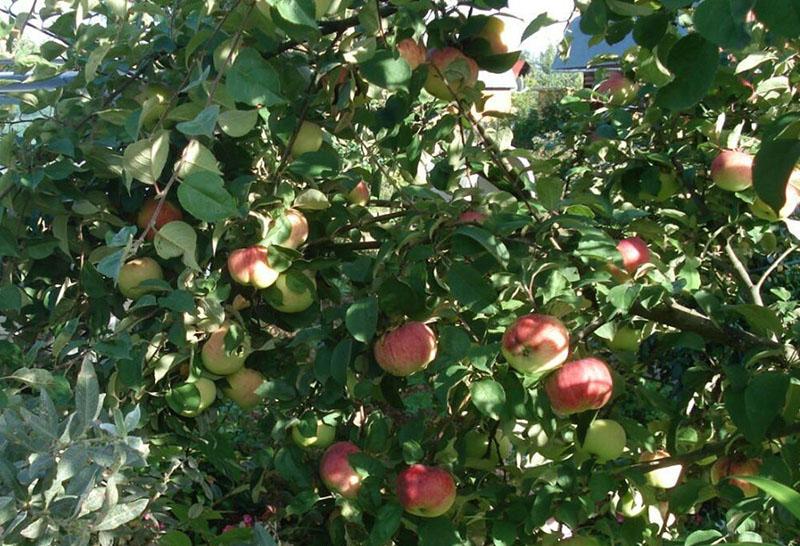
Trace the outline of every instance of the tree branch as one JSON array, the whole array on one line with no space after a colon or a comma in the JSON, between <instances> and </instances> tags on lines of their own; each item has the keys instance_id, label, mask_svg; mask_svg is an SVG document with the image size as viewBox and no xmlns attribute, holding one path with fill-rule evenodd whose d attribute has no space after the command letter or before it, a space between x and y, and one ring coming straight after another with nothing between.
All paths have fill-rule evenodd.
<instances>
[{"instance_id":1,"label":"tree branch","mask_svg":"<svg viewBox=\"0 0 800 546\"><path fill-rule=\"evenodd\" d=\"M763 300L761 296L759 287L754 284L746 267L736 253L731 244L731 237L726 241L725 250L726 254L733 265L734 269L749 291L752 299L755 304L762 306L764 305Z\"/></svg>"},{"instance_id":2,"label":"tree branch","mask_svg":"<svg viewBox=\"0 0 800 546\"><path fill-rule=\"evenodd\" d=\"M704 315L692 309L683 306L675 302L669 302L647 309L638 303L633 305L631 312L641 317L685 331L689 331L700 334L705 338L712 341L733 346L739 349L747 349L753 347L763 347L771 349L785 349L785 346L777 341L760 337L741 329L728 326L720 326Z\"/></svg>"}]
</instances>

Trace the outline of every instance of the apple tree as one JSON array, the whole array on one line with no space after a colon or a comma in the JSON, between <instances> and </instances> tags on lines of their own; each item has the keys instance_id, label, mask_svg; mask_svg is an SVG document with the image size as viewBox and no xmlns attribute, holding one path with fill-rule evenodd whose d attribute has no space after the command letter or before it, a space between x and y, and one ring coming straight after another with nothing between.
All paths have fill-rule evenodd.
<instances>
[{"instance_id":1,"label":"apple tree","mask_svg":"<svg viewBox=\"0 0 800 546\"><path fill-rule=\"evenodd\" d=\"M2 335L0 347L0 544L332 545L484 545L795 544L800 536L800 368L800 277L796 268L800 221L791 218L800 200L800 5L794 0L582 0L575 3L581 31L611 44L631 34L635 42L596 88L566 91L556 105L558 130L511 147L513 117L492 114L482 73L508 71L520 55L504 24L506 0L138 0L42 0L1 29L9 66L27 79L0 104L0 231ZM525 37L552 21L542 15L529 23ZM25 40L35 23L46 38L35 45Z\"/></svg>"}]
</instances>

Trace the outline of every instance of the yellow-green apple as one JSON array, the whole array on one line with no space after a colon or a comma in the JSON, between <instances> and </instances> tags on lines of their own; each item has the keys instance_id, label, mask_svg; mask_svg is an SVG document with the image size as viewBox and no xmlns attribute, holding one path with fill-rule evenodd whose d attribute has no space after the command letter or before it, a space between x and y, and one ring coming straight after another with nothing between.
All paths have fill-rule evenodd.
<instances>
[{"instance_id":1,"label":"yellow-green apple","mask_svg":"<svg viewBox=\"0 0 800 546\"><path fill-rule=\"evenodd\" d=\"M400 376L407 376L425 368L429 363L435 359L437 352L437 339L435 334L426 324L416 321L410 321L384 334L374 345L374 356L379 366L391 375Z\"/></svg>"},{"instance_id":2,"label":"yellow-green apple","mask_svg":"<svg viewBox=\"0 0 800 546\"><path fill-rule=\"evenodd\" d=\"M757 197L751 206L752 213L759 218L773 222L784 219L792 215L792 214L800 204L800 171L795 171L789 182L786 186L785 195L785 203L777 213L768 205L764 201ZM797 180L797 186L792 182Z\"/></svg>"},{"instance_id":3,"label":"yellow-green apple","mask_svg":"<svg viewBox=\"0 0 800 546\"><path fill-rule=\"evenodd\" d=\"M275 243L285 247L295 249L305 243L308 237L309 231L308 221L303 213L295 209L287 209L278 221L282 227L281 232Z\"/></svg>"},{"instance_id":4,"label":"yellow-green apple","mask_svg":"<svg viewBox=\"0 0 800 546\"><path fill-rule=\"evenodd\" d=\"M756 459L747 459L736 457L721 456L713 465L710 472L711 476L711 481L714 485L718 484L721 480L733 476L751 476L758 475L762 463ZM729 483L737 487L741 490L745 497L755 496L758 492L758 487L746 481L734 478L730 478Z\"/></svg>"},{"instance_id":5,"label":"yellow-green apple","mask_svg":"<svg viewBox=\"0 0 800 546\"><path fill-rule=\"evenodd\" d=\"M235 250L228 257L227 264L229 272L233 280L239 284L252 286L258 288L266 288L272 285L277 279L279 274L278 271L271 267L268 257L268 248L256 245Z\"/></svg>"},{"instance_id":6,"label":"yellow-green apple","mask_svg":"<svg viewBox=\"0 0 800 546\"><path fill-rule=\"evenodd\" d=\"M165 200L154 222L154 229L149 229L146 234L147 240L152 240L155 236L155 232L169 222L183 220L183 215L180 209L170 202ZM146 201L137 216L137 226L143 230L147 229L158 206L158 199L152 198Z\"/></svg>"},{"instance_id":7,"label":"yellow-green apple","mask_svg":"<svg viewBox=\"0 0 800 546\"><path fill-rule=\"evenodd\" d=\"M205 377L201 377L190 383L184 383L180 388L196 389L198 400L197 406L190 409L184 409L180 414L187 417L195 417L207 409L215 400L217 391L215 383L211 380Z\"/></svg>"},{"instance_id":8,"label":"yellow-green apple","mask_svg":"<svg viewBox=\"0 0 800 546\"><path fill-rule=\"evenodd\" d=\"M291 155L296 158L306 153L318 151L322 145L323 139L323 132L321 127L313 122L303 121L291 146Z\"/></svg>"},{"instance_id":9,"label":"yellow-green apple","mask_svg":"<svg viewBox=\"0 0 800 546\"><path fill-rule=\"evenodd\" d=\"M458 218L457 223L469 223L482 224L487 218L485 214L479 211L473 210L468 210L461 213Z\"/></svg>"},{"instance_id":10,"label":"yellow-green apple","mask_svg":"<svg viewBox=\"0 0 800 546\"><path fill-rule=\"evenodd\" d=\"M616 247L622 259L623 267L630 273L635 273L640 266L650 262L651 256L648 246L644 240L639 237L630 237L620 241Z\"/></svg>"},{"instance_id":11,"label":"yellow-green apple","mask_svg":"<svg viewBox=\"0 0 800 546\"><path fill-rule=\"evenodd\" d=\"M427 55L426 49L416 40L412 38L406 38L397 43L396 47L401 58L405 60L412 70L425 63Z\"/></svg>"},{"instance_id":12,"label":"yellow-green apple","mask_svg":"<svg viewBox=\"0 0 800 546\"><path fill-rule=\"evenodd\" d=\"M284 313L299 313L309 308L315 301L316 283L311 272L307 271L301 272L292 269L280 274L274 284L267 291L265 295L269 304L277 310Z\"/></svg>"},{"instance_id":13,"label":"yellow-green apple","mask_svg":"<svg viewBox=\"0 0 800 546\"><path fill-rule=\"evenodd\" d=\"M163 272L159 264L154 259L147 257L131 259L121 267L118 277L118 283L120 292L128 298L135 299L151 291L152 287L145 287L139 285L142 283L149 280L158 280L163 279Z\"/></svg>"},{"instance_id":14,"label":"yellow-green apple","mask_svg":"<svg viewBox=\"0 0 800 546\"><path fill-rule=\"evenodd\" d=\"M754 158L751 154L742 151L728 150L722 150L717 156L712 163L710 172L713 183L721 189L729 191L741 191L752 186L752 174Z\"/></svg>"},{"instance_id":15,"label":"yellow-green apple","mask_svg":"<svg viewBox=\"0 0 800 546\"><path fill-rule=\"evenodd\" d=\"M135 98L141 104L142 108L139 121L140 126L145 127L151 127L164 113L167 109L170 99L174 92L162 84L150 84L141 91Z\"/></svg>"},{"instance_id":16,"label":"yellow-green apple","mask_svg":"<svg viewBox=\"0 0 800 546\"><path fill-rule=\"evenodd\" d=\"M653 486L664 489L670 489L678 483L683 467L679 464L658 468L645 473L645 477L648 483ZM643 452L640 457L640 462L650 462L670 457L670 454L664 450L658 450L655 452Z\"/></svg>"},{"instance_id":17,"label":"yellow-green apple","mask_svg":"<svg viewBox=\"0 0 800 546\"><path fill-rule=\"evenodd\" d=\"M495 442L490 443L488 434L482 431L475 429L470 429L464 436L464 448L465 462L466 466L474 466L474 463L483 460L488 460L493 465L495 465L509 456L512 450L512 445L509 439L503 435L499 429L495 434Z\"/></svg>"},{"instance_id":18,"label":"yellow-green apple","mask_svg":"<svg viewBox=\"0 0 800 546\"><path fill-rule=\"evenodd\" d=\"M202 347L201 356L202 361L206 369L210 372L217 375L229 375L237 371L242 368L249 352L249 341L245 333L237 345L231 350L226 349L225 339L230 329L230 325L226 323L222 325L216 330L211 335Z\"/></svg>"},{"instance_id":19,"label":"yellow-green apple","mask_svg":"<svg viewBox=\"0 0 800 546\"><path fill-rule=\"evenodd\" d=\"M658 193L654 195L644 191L640 192L639 197L643 199L652 200L658 202L663 202L675 195L679 190L681 186L679 182L678 178L674 172L661 172L659 175L659 182L660 184Z\"/></svg>"},{"instance_id":20,"label":"yellow-green apple","mask_svg":"<svg viewBox=\"0 0 800 546\"><path fill-rule=\"evenodd\" d=\"M608 419L596 419L590 425L587 430L584 441L581 447L583 450L595 456L600 462L604 462L618 458L623 453L627 440L626 434L624 429L618 422Z\"/></svg>"},{"instance_id":21,"label":"yellow-green apple","mask_svg":"<svg viewBox=\"0 0 800 546\"><path fill-rule=\"evenodd\" d=\"M613 379L608 365L600 359L591 357L566 363L548 376L545 382L545 389L554 412L558 415L564 416L589 410L598 409L604 406L611 398L613 389Z\"/></svg>"},{"instance_id":22,"label":"yellow-green apple","mask_svg":"<svg viewBox=\"0 0 800 546\"><path fill-rule=\"evenodd\" d=\"M361 486L361 477L349 462L349 455L360 452L360 448L351 442L341 441L334 444L327 448L321 460L319 470L321 479L328 489L350 500L356 497Z\"/></svg>"},{"instance_id":23,"label":"yellow-green apple","mask_svg":"<svg viewBox=\"0 0 800 546\"><path fill-rule=\"evenodd\" d=\"M569 353L569 335L564 325L556 318L551 316L538 314L530 314L519 317L506 331L502 339L501 352L512 367L523 373L533 373L549 371L556 368L565 362Z\"/></svg>"},{"instance_id":24,"label":"yellow-green apple","mask_svg":"<svg viewBox=\"0 0 800 546\"><path fill-rule=\"evenodd\" d=\"M370 198L370 189L364 180L360 180L347 195L347 200L354 205L365 206L368 202Z\"/></svg>"},{"instance_id":25,"label":"yellow-green apple","mask_svg":"<svg viewBox=\"0 0 800 546\"><path fill-rule=\"evenodd\" d=\"M615 351L628 352L637 352L641 341L642 332L629 326L622 326L617 329L612 339L607 342L609 348Z\"/></svg>"},{"instance_id":26,"label":"yellow-green apple","mask_svg":"<svg viewBox=\"0 0 800 546\"><path fill-rule=\"evenodd\" d=\"M248 368L242 368L226 377L227 384L223 389L223 393L240 407L243 409L251 409L258 405L263 396L258 390L265 381L264 376L258 371Z\"/></svg>"},{"instance_id":27,"label":"yellow-green apple","mask_svg":"<svg viewBox=\"0 0 800 546\"><path fill-rule=\"evenodd\" d=\"M620 514L627 518L632 518L637 517L642 514L646 507L643 495L638 489L630 488L626 493L621 496L617 504L617 509Z\"/></svg>"},{"instance_id":28,"label":"yellow-green apple","mask_svg":"<svg viewBox=\"0 0 800 546\"><path fill-rule=\"evenodd\" d=\"M318 419L315 434L312 436L304 436L298 425L293 426L292 431L292 439L299 447L308 448L312 447L321 448L325 448L331 445L335 437L335 428L326 424L322 421Z\"/></svg>"},{"instance_id":29,"label":"yellow-green apple","mask_svg":"<svg viewBox=\"0 0 800 546\"><path fill-rule=\"evenodd\" d=\"M506 25L504 20L495 16L491 16L487 18L482 30L476 36L488 42L491 53L495 55L504 54L509 51L508 36L506 30Z\"/></svg>"},{"instance_id":30,"label":"yellow-green apple","mask_svg":"<svg viewBox=\"0 0 800 546\"><path fill-rule=\"evenodd\" d=\"M620 72L612 72L607 78L597 86L596 91L601 94L606 96L609 104L616 106L622 106L630 103L636 96L638 92L638 86L633 83Z\"/></svg>"},{"instance_id":31,"label":"yellow-green apple","mask_svg":"<svg viewBox=\"0 0 800 546\"><path fill-rule=\"evenodd\" d=\"M423 517L434 518L442 515L448 511L454 503L456 498L456 485L452 474L444 468L428 466L421 464L415 464L399 473L396 483L396 491L399 502L408 513Z\"/></svg>"},{"instance_id":32,"label":"yellow-green apple","mask_svg":"<svg viewBox=\"0 0 800 546\"><path fill-rule=\"evenodd\" d=\"M431 95L444 100L454 100L456 95L460 97L465 90L471 88L477 82L479 69L477 63L472 59L463 54L459 49L449 47L432 51L429 57L428 75L425 84L425 88Z\"/></svg>"}]
</instances>

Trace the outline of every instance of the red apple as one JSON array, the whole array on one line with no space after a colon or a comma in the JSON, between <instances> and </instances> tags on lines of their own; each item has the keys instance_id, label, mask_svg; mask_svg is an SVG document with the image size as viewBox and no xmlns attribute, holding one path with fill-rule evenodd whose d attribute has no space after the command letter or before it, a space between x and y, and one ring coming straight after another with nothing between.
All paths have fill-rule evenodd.
<instances>
[{"instance_id":1,"label":"red apple","mask_svg":"<svg viewBox=\"0 0 800 546\"><path fill-rule=\"evenodd\" d=\"M120 292L125 296L131 299L135 299L153 290L148 287L140 287L139 285L146 281L163 279L163 272L159 264L154 259L147 257L131 259L121 267L118 277L118 284Z\"/></svg>"},{"instance_id":2,"label":"red apple","mask_svg":"<svg viewBox=\"0 0 800 546\"><path fill-rule=\"evenodd\" d=\"M716 485L723 479L734 475L747 476L758 475L762 463L756 459L747 459L723 456L718 459L712 466L711 471L711 482ZM745 497L755 496L758 492L758 487L748 482L739 479L731 478L729 482L740 489Z\"/></svg>"},{"instance_id":3,"label":"red apple","mask_svg":"<svg viewBox=\"0 0 800 546\"><path fill-rule=\"evenodd\" d=\"M487 216L483 213L479 211L472 210L468 210L461 213L458 218L458 223L469 223L482 224L486 220Z\"/></svg>"},{"instance_id":4,"label":"red apple","mask_svg":"<svg viewBox=\"0 0 800 546\"><path fill-rule=\"evenodd\" d=\"M494 16L488 17L484 26L477 36L488 42L490 51L494 55L504 54L509 51L508 38L504 19Z\"/></svg>"},{"instance_id":5,"label":"red apple","mask_svg":"<svg viewBox=\"0 0 800 546\"><path fill-rule=\"evenodd\" d=\"M396 487L397 495L400 503L406 511L414 515L431 518L437 517L447 512L453 506L456 496L456 487L454 479L450 472L443 468L426 466L421 464L414 464L400 473L397 478Z\"/></svg>"},{"instance_id":6,"label":"red apple","mask_svg":"<svg viewBox=\"0 0 800 546\"><path fill-rule=\"evenodd\" d=\"M234 281L240 284L252 286L258 288L266 288L272 285L276 280L279 274L276 270L271 267L268 258L268 251L266 247L258 246L252 246L233 251L229 256L227 262L228 269L231 276Z\"/></svg>"},{"instance_id":7,"label":"red apple","mask_svg":"<svg viewBox=\"0 0 800 546\"><path fill-rule=\"evenodd\" d=\"M610 105L620 106L628 104L635 98L638 91L638 87L620 72L612 72L608 78L599 84L596 89L597 92L608 97L608 101Z\"/></svg>"},{"instance_id":8,"label":"red apple","mask_svg":"<svg viewBox=\"0 0 800 546\"><path fill-rule=\"evenodd\" d=\"M566 363L547 378L545 388L553 409L556 414L564 416L602 407L610 400L613 389L613 381L610 370L607 364L598 358L586 358Z\"/></svg>"},{"instance_id":9,"label":"red apple","mask_svg":"<svg viewBox=\"0 0 800 546\"><path fill-rule=\"evenodd\" d=\"M502 339L501 350L503 355L512 367L523 373L534 373L548 371L556 368L565 362L569 353L569 335L564 325L555 317L537 314L529 314L518 318L506 331Z\"/></svg>"},{"instance_id":10,"label":"red apple","mask_svg":"<svg viewBox=\"0 0 800 546\"><path fill-rule=\"evenodd\" d=\"M722 189L729 191L741 191L752 186L752 173L754 157L750 154L742 151L726 150L722 150L712 163L711 168L711 176L713 183Z\"/></svg>"},{"instance_id":11,"label":"red apple","mask_svg":"<svg viewBox=\"0 0 800 546\"><path fill-rule=\"evenodd\" d=\"M360 206L365 206L368 202L370 198L370 189L366 182L362 180L347 194L347 200L351 203Z\"/></svg>"},{"instance_id":12,"label":"red apple","mask_svg":"<svg viewBox=\"0 0 800 546\"><path fill-rule=\"evenodd\" d=\"M645 477L648 483L653 486L664 489L669 489L675 486L679 481L682 470L682 465L677 464L672 466L662 467L645 473ZM640 457L640 462L648 462L670 457L670 454L664 450L659 450L655 452L643 452Z\"/></svg>"},{"instance_id":13,"label":"red apple","mask_svg":"<svg viewBox=\"0 0 800 546\"><path fill-rule=\"evenodd\" d=\"M156 231L169 222L183 220L183 215L181 210L169 201L164 201L156 219L154 225L155 229L149 229L144 237L149 240L153 239ZM158 199L152 198L145 202L137 217L137 225L143 230L147 229L158 205Z\"/></svg>"},{"instance_id":14,"label":"red apple","mask_svg":"<svg viewBox=\"0 0 800 546\"><path fill-rule=\"evenodd\" d=\"M262 399L262 395L258 390L265 381L264 376L258 371L248 368L240 368L239 370L227 376L227 386L223 389L223 393L241 408L247 410L255 408Z\"/></svg>"},{"instance_id":15,"label":"red apple","mask_svg":"<svg viewBox=\"0 0 800 546\"><path fill-rule=\"evenodd\" d=\"M630 273L635 273L640 266L650 262L650 251L645 241L638 237L632 237L621 240L616 247L621 255L624 268Z\"/></svg>"},{"instance_id":16,"label":"red apple","mask_svg":"<svg viewBox=\"0 0 800 546\"><path fill-rule=\"evenodd\" d=\"M417 41L411 38L406 38L397 43L397 49L401 58L402 58L408 63L412 70L425 63L427 54L426 49Z\"/></svg>"},{"instance_id":17,"label":"red apple","mask_svg":"<svg viewBox=\"0 0 800 546\"><path fill-rule=\"evenodd\" d=\"M380 367L392 375L399 376L407 376L425 368L429 363L435 359L437 351L437 339L435 333L423 322L411 321L384 334L374 345L374 356Z\"/></svg>"},{"instance_id":18,"label":"red apple","mask_svg":"<svg viewBox=\"0 0 800 546\"><path fill-rule=\"evenodd\" d=\"M280 240L275 241L276 244L289 248L295 249L305 243L308 237L309 231L308 221L303 213L295 209L287 209L280 220L282 225L289 224L289 229L288 233L280 233L285 236Z\"/></svg>"},{"instance_id":19,"label":"red apple","mask_svg":"<svg viewBox=\"0 0 800 546\"><path fill-rule=\"evenodd\" d=\"M229 351L225 346L225 340L230 328L230 324L224 324L215 330L202 347L201 354L202 361L206 369L210 372L217 375L228 375L234 373L242 368L249 352L249 341L245 334L238 346Z\"/></svg>"},{"instance_id":20,"label":"red apple","mask_svg":"<svg viewBox=\"0 0 800 546\"><path fill-rule=\"evenodd\" d=\"M350 464L349 455L362 451L355 444L345 441L332 444L325 452L320 463L320 475L323 482L331 491L338 493L344 497L351 499L356 497L361 485L361 477Z\"/></svg>"},{"instance_id":21,"label":"red apple","mask_svg":"<svg viewBox=\"0 0 800 546\"><path fill-rule=\"evenodd\" d=\"M432 51L429 57L429 66L425 89L432 95L438 98L449 101L455 99L454 92L457 97L465 90L474 86L477 81L479 69L477 63L472 59L463 54L459 49L449 47Z\"/></svg>"}]
</instances>

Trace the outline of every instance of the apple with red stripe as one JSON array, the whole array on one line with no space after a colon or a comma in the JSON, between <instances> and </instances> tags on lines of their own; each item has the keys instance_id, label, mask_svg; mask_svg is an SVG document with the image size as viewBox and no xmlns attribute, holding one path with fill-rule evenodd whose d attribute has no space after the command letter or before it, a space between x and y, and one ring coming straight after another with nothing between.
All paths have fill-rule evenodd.
<instances>
[{"instance_id":1,"label":"apple with red stripe","mask_svg":"<svg viewBox=\"0 0 800 546\"><path fill-rule=\"evenodd\" d=\"M545 383L545 390L551 403L553 411L558 415L565 416L589 410L598 409L606 405L612 396L613 386L613 379L608 365L600 359L590 357L566 363L549 376Z\"/></svg>"},{"instance_id":2,"label":"apple with red stripe","mask_svg":"<svg viewBox=\"0 0 800 546\"><path fill-rule=\"evenodd\" d=\"M379 366L384 370L392 375L399 376L407 376L423 369L436 358L437 350L437 339L435 333L426 324L416 321L410 321L384 334L374 345L374 356Z\"/></svg>"},{"instance_id":3,"label":"apple with red stripe","mask_svg":"<svg viewBox=\"0 0 800 546\"><path fill-rule=\"evenodd\" d=\"M421 464L414 464L400 473L397 478L396 485L396 490L399 502L407 512L421 517L434 518L443 515L451 508L455 501L457 491L455 481L451 473L446 469L439 467L428 466Z\"/></svg>"}]
</instances>

